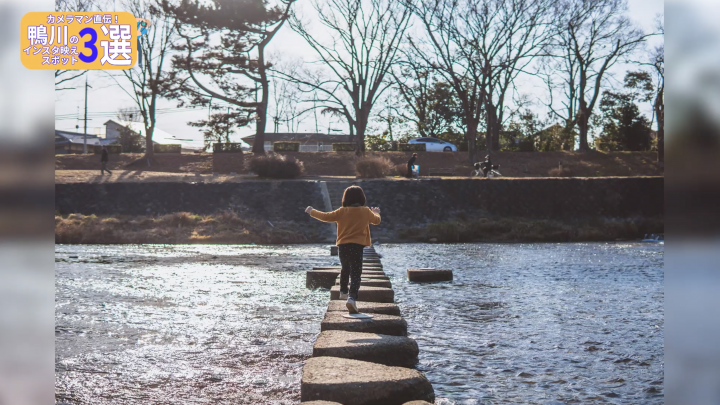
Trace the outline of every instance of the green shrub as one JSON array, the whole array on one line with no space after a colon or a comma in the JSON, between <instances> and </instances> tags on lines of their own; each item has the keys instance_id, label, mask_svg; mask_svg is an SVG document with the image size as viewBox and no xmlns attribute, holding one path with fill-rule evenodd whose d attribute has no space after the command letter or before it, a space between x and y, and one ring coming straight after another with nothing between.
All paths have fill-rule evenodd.
<instances>
[{"instance_id":1,"label":"green shrub","mask_svg":"<svg viewBox=\"0 0 720 405\"><path fill-rule=\"evenodd\" d=\"M426 144L422 143L399 143L398 146L398 150L401 151L409 151L413 152L426 151Z\"/></svg>"},{"instance_id":2,"label":"green shrub","mask_svg":"<svg viewBox=\"0 0 720 405\"><path fill-rule=\"evenodd\" d=\"M153 149L154 153L181 153L181 145L179 144L154 144Z\"/></svg>"},{"instance_id":3,"label":"green shrub","mask_svg":"<svg viewBox=\"0 0 720 405\"><path fill-rule=\"evenodd\" d=\"M332 143L332 148L334 152L355 151L356 147L356 143Z\"/></svg>"},{"instance_id":4,"label":"green shrub","mask_svg":"<svg viewBox=\"0 0 720 405\"><path fill-rule=\"evenodd\" d=\"M106 145L106 148L109 154L118 154L122 153L122 145L116 144L109 144L111 145ZM92 150L94 154L100 154L102 151L102 146L100 145L90 145L92 146Z\"/></svg>"},{"instance_id":5,"label":"green shrub","mask_svg":"<svg viewBox=\"0 0 720 405\"><path fill-rule=\"evenodd\" d=\"M356 160L356 172L359 178L382 178L392 174L394 167L393 163L386 157L382 156L372 156Z\"/></svg>"},{"instance_id":6,"label":"green shrub","mask_svg":"<svg viewBox=\"0 0 720 405\"><path fill-rule=\"evenodd\" d=\"M298 142L274 142L273 145L273 151L278 152L298 152L299 150L300 143Z\"/></svg>"},{"instance_id":7,"label":"green shrub","mask_svg":"<svg viewBox=\"0 0 720 405\"><path fill-rule=\"evenodd\" d=\"M242 153L242 145L244 144L238 143L213 143L213 153Z\"/></svg>"},{"instance_id":8,"label":"green shrub","mask_svg":"<svg viewBox=\"0 0 720 405\"><path fill-rule=\"evenodd\" d=\"M249 170L253 172L260 177L280 179L292 179L297 178L303 173L304 169L303 163L295 158L282 155L275 153L268 153L267 155L254 157L249 161Z\"/></svg>"}]
</instances>

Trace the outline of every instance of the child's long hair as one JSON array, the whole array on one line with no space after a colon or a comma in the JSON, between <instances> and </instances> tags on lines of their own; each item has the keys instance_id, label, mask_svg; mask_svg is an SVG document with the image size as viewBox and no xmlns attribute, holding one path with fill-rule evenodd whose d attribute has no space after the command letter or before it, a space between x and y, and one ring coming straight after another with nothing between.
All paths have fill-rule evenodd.
<instances>
[{"instance_id":1,"label":"child's long hair","mask_svg":"<svg viewBox=\"0 0 720 405\"><path fill-rule=\"evenodd\" d=\"M357 204L363 207L366 203L366 197L362 188L358 186L349 186L344 192L342 200L342 207L348 207Z\"/></svg>"}]
</instances>

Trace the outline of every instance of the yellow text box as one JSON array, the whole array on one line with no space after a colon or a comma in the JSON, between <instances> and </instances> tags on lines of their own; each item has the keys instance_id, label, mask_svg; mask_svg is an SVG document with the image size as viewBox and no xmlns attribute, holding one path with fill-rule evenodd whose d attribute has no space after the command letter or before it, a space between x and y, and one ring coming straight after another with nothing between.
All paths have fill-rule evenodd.
<instances>
[{"instance_id":1,"label":"yellow text box","mask_svg":"<svg viewBox=\"0 0 720 405\"><path fill-rule=\"evenodd\" d=\"M137 20L130 12L31 12L24 15L21 21L21 62L28 69L76 70L117 70L133 68L138 59L137 39Z\"/></svg>"}]
</instances>

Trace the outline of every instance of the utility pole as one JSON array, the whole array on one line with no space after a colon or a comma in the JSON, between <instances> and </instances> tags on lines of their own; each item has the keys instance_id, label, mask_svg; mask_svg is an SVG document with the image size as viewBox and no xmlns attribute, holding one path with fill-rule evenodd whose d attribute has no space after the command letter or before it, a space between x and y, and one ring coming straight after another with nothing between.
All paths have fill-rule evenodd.
<instances>
[{"instance_id":1,"label":"utility pole","mask_svg":"<svg viewBox=\"0 0 720 405\"><path fill-rule=\"evenodd\" d=\"M84 121L84 129L83 138L84 142L83 149L83 153L86 154L87 152L87 95L88 87L92 87L87 84L87 75L86 73L85 94L85 100Z\"/></svg>"}]
</instances>

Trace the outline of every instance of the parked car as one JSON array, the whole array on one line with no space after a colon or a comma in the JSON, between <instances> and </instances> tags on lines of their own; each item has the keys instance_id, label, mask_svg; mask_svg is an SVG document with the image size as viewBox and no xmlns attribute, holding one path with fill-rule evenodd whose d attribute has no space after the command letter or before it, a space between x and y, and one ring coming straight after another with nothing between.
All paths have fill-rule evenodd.
<instances>
[{"instance_id":1,"label":"parked car","mask_svg":"<svg viewBox=\"0 0 720 405\"><path fill-rule=\"evenodd\" d=\"M431 152L454 152L458 151L458 147L448 142L443 141L437 138L429 137L424 137L422 138L417 138L409 140L408 143L415 144L424 143L426 146L426 151Z\"/></svg>"}]
</instances>

